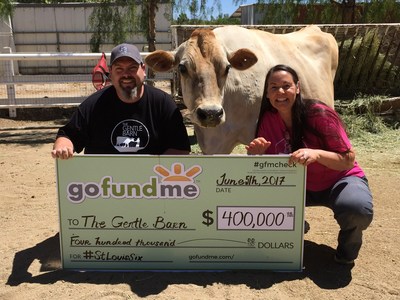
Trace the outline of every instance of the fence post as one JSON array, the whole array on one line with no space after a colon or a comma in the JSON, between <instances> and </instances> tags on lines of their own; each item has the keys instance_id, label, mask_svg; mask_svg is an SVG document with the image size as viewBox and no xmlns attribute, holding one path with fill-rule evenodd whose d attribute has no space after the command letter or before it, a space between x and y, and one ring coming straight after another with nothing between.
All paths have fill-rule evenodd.
<instances>
[{"instance_id":1,"label":"fence post","mask_svg":"<svg viewBox=\"0 0 400 300\"><path fill-rule=\"evenodd\" d=\"M8 101L9 105L15 105L16 103L15 93L14 74L14 62L12 59L9 61L5 61L4 63L5 75L4 73L7 84L6 85ZM11 118L15 118L17 116L15 107L10 107L9 110L9 115ZM3 50L4 53L12 53L12 51L11 47L4 47Z\"/></svg>"}]
</instances>

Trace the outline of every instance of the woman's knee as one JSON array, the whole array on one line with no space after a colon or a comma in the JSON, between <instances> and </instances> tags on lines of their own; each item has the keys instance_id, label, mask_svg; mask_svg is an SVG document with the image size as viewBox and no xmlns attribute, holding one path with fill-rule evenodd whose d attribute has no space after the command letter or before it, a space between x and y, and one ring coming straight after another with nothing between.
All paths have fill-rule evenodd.
<instances>
[{"instance_id":1,"label":"woman's knee","mask_svg":"<svg viewBox=\"0 0 400 300\"><path fill-rule=\"evenodd\" d=\"M349 222L360 225L366 228L372 222L373 216L373 203L372 196L367 183L360 178L345 178L335 186L331 194L332 207L336 219L341 220L345 219Z\"/></svg>"},{"instance_id":2,"label":"woman's knee","mask_svg":"<svg viewBox=\"0 0 400 300\"><path fill-rule=\"evenodd\" d=\"M373 219L373 212L368 210L364 210L356 211L349 209L345 210L344 210L337 212L334 213L334 216L338 223L341 229L346 230L348 230L358 228L358 230L365 230L371 223Z\"/></svg>"}]
</instances>

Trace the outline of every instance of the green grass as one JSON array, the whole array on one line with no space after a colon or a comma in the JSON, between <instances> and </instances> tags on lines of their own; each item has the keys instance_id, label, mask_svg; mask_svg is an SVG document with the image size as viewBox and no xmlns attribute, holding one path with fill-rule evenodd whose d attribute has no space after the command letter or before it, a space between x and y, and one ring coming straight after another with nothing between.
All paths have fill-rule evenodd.
<instances>
[{"instance_id":1,"label":"green grass","mask_svg":"<svg viewBox=\"0 0 400 300\"><path fill-rule=\"evenodd\" d=\"M382 97L378 96L365 96L359 95L356 99L346 104L339 102L336 108L346 126L346 129L353 145L360 151L372 152L381 151L390 151L395 155L400 153L400 124L396 114L390 115L383 115L377 113L379 106L382 102Z\"/></svg>"}]
</instances>

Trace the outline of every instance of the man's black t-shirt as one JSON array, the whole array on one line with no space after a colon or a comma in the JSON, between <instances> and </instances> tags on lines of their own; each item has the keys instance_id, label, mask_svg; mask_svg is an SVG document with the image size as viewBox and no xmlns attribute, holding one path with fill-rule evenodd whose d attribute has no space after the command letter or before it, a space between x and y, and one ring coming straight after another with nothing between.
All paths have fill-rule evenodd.
<instances>
[{"instance_id":1,"label":"man's black t-shirt","mask_svg":"<svg viewBox=\"0 0 400 300\"><path fill-rule=\"evenodd\" d=\"M141 99L135 103L131 104L124 103L119 99L113 86L105 88L91 95L81 104L73 115L69 123L59 129L57 137L63 136L69 138L74 146L74 151L79 152L85 149L84 154L149 154L160 155L170 148L190 151L190 144L180 111L170 96L166 93L148 85L144 85L144 93Z\"/></svg>"}]
</instances>

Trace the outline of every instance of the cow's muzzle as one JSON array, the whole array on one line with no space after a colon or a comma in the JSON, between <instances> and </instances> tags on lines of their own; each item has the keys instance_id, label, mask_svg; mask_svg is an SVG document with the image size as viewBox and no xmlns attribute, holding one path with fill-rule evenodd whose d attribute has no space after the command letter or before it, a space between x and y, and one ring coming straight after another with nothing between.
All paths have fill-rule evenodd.
<instances>
[{"instance_id":1,"label":"cow's muzzle","mask_svg":"<svg viewBox=\"0 0 400 300\"><path fill-rule=\"evenodd\" d=\"M224 122L225 118L225 114L223 108L221 107L208 107L206 108L198 107L196 111L196 115L198 120L200 124L199 125L203 127L215 127L219 125Z\"/></svg>"}]
</instances>

